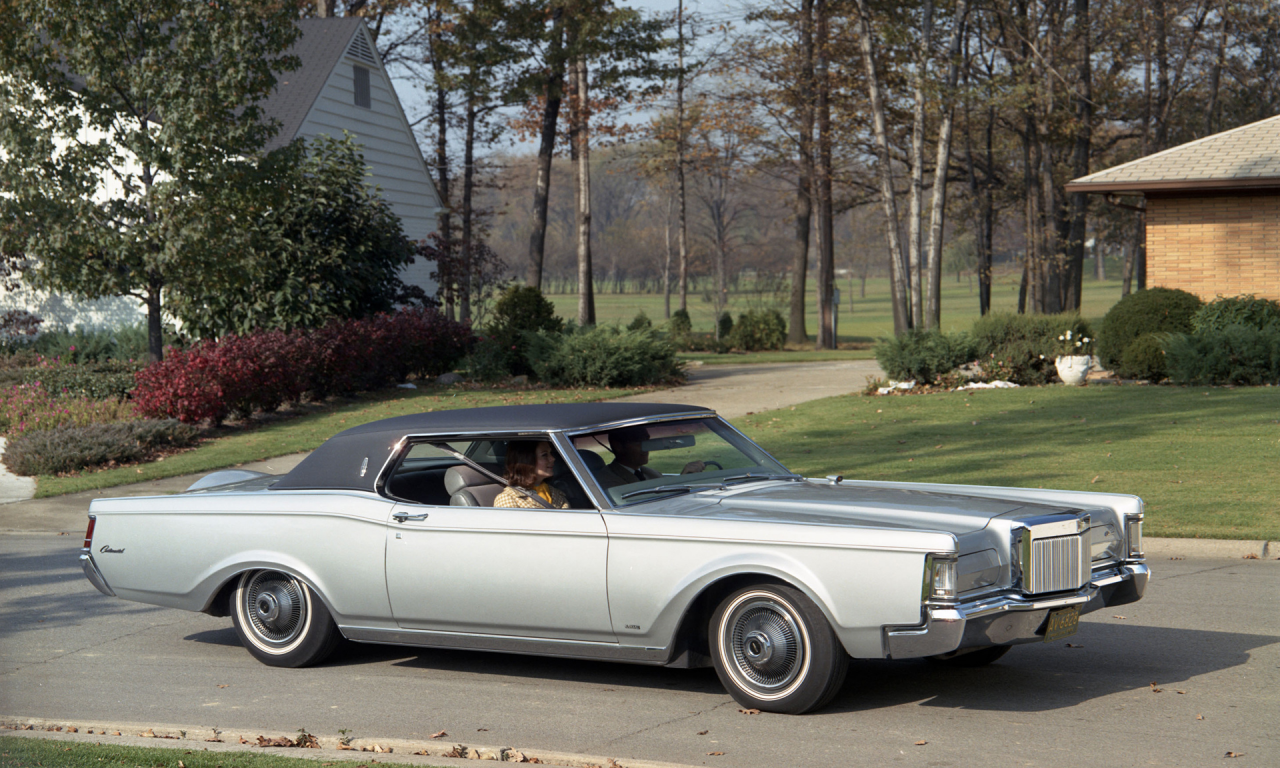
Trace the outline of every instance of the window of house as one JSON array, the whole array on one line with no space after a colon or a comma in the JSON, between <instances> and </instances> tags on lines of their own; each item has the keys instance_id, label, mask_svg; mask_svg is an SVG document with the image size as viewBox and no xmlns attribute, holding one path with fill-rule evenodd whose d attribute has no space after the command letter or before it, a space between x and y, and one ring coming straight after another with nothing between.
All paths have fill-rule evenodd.
<instances>
[{"instance_id":1,"label":"window of house","mask_svg":"<svg viewBox=\"0 0 1280 768\"><path fill-rule=\"evenodd\" d=\"M356 106L367 108L371 108L370 73L369 68L359 65L353 65L354 93L354 102Z\"/></svg>"}]
</instances>

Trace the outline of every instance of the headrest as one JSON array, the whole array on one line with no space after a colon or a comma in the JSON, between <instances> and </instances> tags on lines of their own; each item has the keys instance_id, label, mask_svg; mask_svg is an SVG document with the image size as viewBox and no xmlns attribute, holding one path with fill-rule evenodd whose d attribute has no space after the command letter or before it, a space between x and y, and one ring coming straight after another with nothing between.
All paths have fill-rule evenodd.
<instances>
[{"instance_id":1,"label":"headrest","mask_svg":"<svg viewBox=\"0 0 1280 768\"><path fill-rule=\"evenodd\" d=\"M578 449L578 453L588 470L594 473L605 468L607 464L604 459L597 453L593 451L585 449Z\"/></svg>"},{"instance_id":2,"label":"headrest","mask_svg":"<svg viewBox=\"0 0 1280 768\"><path fill-rule=\"evenodd\" d=\"M462 465L451 467L446 471L444 480L446 489L451 495L463 489L489 485L497 485L496 481L489 477L468 466Z\"/></svg>"}]
</instances>

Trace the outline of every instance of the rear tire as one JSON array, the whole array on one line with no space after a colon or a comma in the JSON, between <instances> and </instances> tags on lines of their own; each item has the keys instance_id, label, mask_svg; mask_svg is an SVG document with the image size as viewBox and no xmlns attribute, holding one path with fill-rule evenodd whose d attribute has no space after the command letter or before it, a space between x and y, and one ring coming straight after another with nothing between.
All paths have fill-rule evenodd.
<instances>
[{"instance_id":1,"label":"rear tire","mask_svg":"<svg viewBox=\"0 0 1280 768\"><path fill-rule=\"evenodd\" d=\"M267 665L282 667L302 667L318 663L330 654L341 637L326 606L310 588L289 574L268 570L246 572L241 576L231 595L231 614L236 632L242 644L255 658Z\"/></svg>"},{"instance_id":2,"label":"rear tire","mask_svg":"<svg viewBox=\"0 0 1280 768\"><path fill-rule=\"evenodd\" d=\"M712 660L720 680L732 697L745 707L785 714L800 714L824 706L838 693L847 673L848 657L821 610L803 593L793 587L777 584L759 584L735 592L724 599L713 614L709 627Z\"/></svg>"}]
</instances>

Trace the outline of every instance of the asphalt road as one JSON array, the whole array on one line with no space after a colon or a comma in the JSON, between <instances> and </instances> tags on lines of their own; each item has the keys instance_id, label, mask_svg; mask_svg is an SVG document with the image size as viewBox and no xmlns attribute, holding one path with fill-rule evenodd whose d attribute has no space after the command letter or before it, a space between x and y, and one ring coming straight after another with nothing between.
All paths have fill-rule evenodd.
<instances>
[{"instance_id":1,"label":"asphalt road","mask_svg":"<svg viewBox=\"0 0 1280 768\"><path fill-rule=\"evenodd\" d=\"M857 661L833 706L805 717L742 714L709 670L679 670L452 651L424 651L352 645L320 668L284 671L257 664L238 644L227 619L149 607L101 596L86 582L78 568L76 536L0 534L0 717L43 717L70 724L106 721L213 728L250 737L266 730L420 740L445 729L451 742L535 748L617 758L719 766L1115 766L1220 764L1227 751L1243 755L1230 765L1280 766L1280 561L1208 559L1157 560L1146 598L1137 604L1085 616L1079 634L1063 642L1020 646L995 665L981 670L943 669L925 662Z\"/></svg>"}]
</instances>

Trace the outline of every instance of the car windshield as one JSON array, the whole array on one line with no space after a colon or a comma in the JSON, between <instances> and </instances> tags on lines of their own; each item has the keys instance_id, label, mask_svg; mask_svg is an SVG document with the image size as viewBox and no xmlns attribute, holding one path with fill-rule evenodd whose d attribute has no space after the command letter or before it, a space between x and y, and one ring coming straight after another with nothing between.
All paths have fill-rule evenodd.
<instances>
[{"instance_id":1,"label":"car windshield","mask_svg":"<svg viewBox=\"0 0 1280 768\"><path fill-rule=\"evenodd\" d=\"M715 417L662 422L605 430L574 436L573 441L582 459L615 506L627 506L670 496L745 482L796 477L755 445Z\"/></svg>"}]
</instances>

